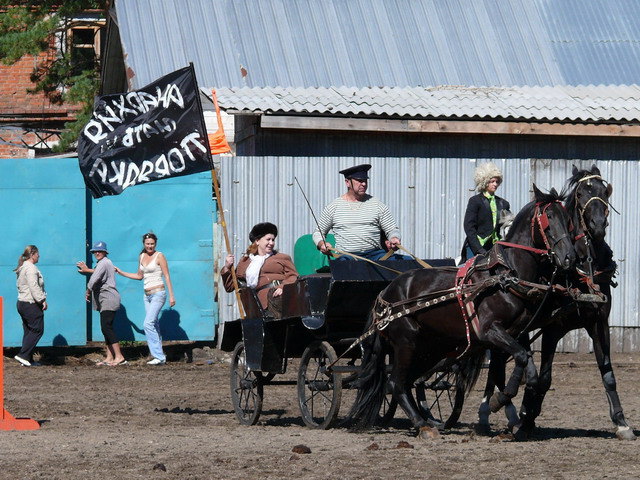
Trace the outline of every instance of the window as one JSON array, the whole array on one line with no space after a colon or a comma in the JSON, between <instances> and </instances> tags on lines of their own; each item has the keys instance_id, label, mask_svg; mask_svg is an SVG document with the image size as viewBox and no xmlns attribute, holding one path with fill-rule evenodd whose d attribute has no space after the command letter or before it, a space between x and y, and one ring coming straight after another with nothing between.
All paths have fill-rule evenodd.
<instances>
[{"instance_id":1,"label":"window","mask_svg":"<svg viewBox=\"0 0 640 480\"><path fill-rule=\"evenodd\" d=\"M68 41L74 73L78 74L84 70L94 70L100 57L101 40L105 30L99 26L83 26L71 28L68 32Z\"/></svg>"}]
</instances>

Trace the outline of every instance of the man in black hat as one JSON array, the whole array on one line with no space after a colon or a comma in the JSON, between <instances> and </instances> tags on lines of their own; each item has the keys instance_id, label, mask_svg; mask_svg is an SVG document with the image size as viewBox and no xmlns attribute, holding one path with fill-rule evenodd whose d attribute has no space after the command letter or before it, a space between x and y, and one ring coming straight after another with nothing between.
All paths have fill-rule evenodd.
<instances>
[{"instance_id":1,"label":"man in black hat","mask_svg":"<svg viewBox=\"0 0 640 480\"><path fill-rule=\"evenodd\" d=\"M344 175L347 192L334 200L324 209L318 223L320 230L316 230L313 234L313 240L319 250L328 255L333 246L324 240L327 233L332 230L336 239L336 249L374 260L378 260L386 254L381 244L381 232L387 237L389 247L396 250L400 242L400 233L396 223L387 206L374 197L367 194L369 164L363 164L341 170L339 173ZM352 257L345 255L340 259L351 259Z\"/></svg>"}]
</instances>

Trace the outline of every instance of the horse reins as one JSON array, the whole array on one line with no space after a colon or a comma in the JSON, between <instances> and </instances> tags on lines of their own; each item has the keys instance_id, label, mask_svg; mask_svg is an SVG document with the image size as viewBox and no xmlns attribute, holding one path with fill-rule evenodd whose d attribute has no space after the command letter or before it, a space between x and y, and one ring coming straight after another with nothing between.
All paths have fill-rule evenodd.
<instances>
[{"instance_id":1,"label":"horse reins","mask_svg":"<svg viewBox=\"0 0 640 480\"><path fill-rule=\"evenodd\" d=\"M398 249L406 253L412 257L418 264L425 268L432 268L432 266L412 253L406 249L405 249L403 245L399 244ZM390 249L384 256L380 258L381 262L382 260L386 260L388 259L395 253L394 250Z\"/></svg>"},{"instance_id":2,"label":"horse reins","mask_svg":"<svg viewBox=\"0 0 640 480\"><path fill-rule=\"evenodd\" d=\"M545 300L554 286L534 283L511 277L507 278L503 275L497 276L492 276L477 284L469 283L464 283L468 271L473 263L474 257L457 271L455 287L438 291L393 303L387 302L378 295L374 308L382 307L380 312L374 312L374 320L369 328L359 337L332 363L326 367L330 369L351 350L375 332L384 330L392 321L415 312L434 306L440 303L453 300L457 298L461 308L466 327L467 345L464 351L457 357L459 358L467 352L471 345L471 335L469 326L471 317L478 318L472 304L480 292L499 284L520 284L535 288L546 289L546 296L529 323L530 324L541 310ZM537 202L532 221L532 240L533 238L533 224L538 223L543 240L548 250L507 242L500 241L495 243L508 247L520 249L541 255L551 256L552 251L551 246L544 232L549 226L546 210L552 203L547 203L540 213L540 206L543 202ZM332 250L342 254L346 254L390 270L394 270L378 264L372 260L332 248ZM395 313L390 313L399 307L404 307ZM554 245L566 235L565 233ZM465 296L470 290L474 292ZM470 307L471 312L466 311Z\"/></svg>"}]
</instances>

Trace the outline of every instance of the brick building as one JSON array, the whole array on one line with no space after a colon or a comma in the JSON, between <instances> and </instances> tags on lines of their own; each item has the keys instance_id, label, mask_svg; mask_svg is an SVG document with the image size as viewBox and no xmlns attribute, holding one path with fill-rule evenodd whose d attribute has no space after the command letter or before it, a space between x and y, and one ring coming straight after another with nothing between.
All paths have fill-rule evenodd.
<instances>
[{"instance_id":1,"label":"brick building","mask_svg":"<svg viewBox=\"0 0 640 480\"><path fill-rule=\"evenodd\" d=\"M35 156L40 152L49 151L49 147L58 140L58 133L63 128L64 123L73 119L74 106L55 105L50 102L43 93L31 94L26 91L34 86L30 79L30 75L37 64L47 61L47 56L55 53L51 52L37 57L25 56L13 65L0 64L0 158L22 158Z\"/></svg>"},{"instance_id":2,"label":"brick building","mask_svg":"<svg viewBox=\"0 0 640 480\"><path fill-rule=\"evenodd\" d=\"M91 10L83 13L72 19L64 19L63 30L51 38L50 50L37 56L26 55L12 65L0 64L0 158L19 158L32 157L50 153L50 149L57 143L65 123L75 119L76 105L54 104L42 93L32 94L27 91L36 87L30 78L34 68L44 66L62 52L71 53L72 59L80 63L85 70L91 63L99 61L104 22L102 12Z\"/></svg>"}]
</instances>

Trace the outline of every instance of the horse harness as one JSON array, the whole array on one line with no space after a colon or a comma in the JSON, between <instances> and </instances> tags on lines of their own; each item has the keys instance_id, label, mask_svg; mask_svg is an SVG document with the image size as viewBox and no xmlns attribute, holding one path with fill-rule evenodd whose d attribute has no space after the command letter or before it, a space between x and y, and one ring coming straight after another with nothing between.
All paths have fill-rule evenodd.
<instances>
[{"instance_id":1,"label":"horse harness","mask_svg":"<svg viewBox=\"0 0 640 480\"><path fill-rule=\"evenodd\" d=\"M449 267L440 268L441 270L456 271L455 285L451 288L392 303L378 296L373 309L373 327L381 332L394 320L432 307L440 303L457 300L460 307L465 324L467 340L467 347L458 357L464 355L471 345L471 327L480 337L480 323L475 307L475 300L483 293L492 288L497 288L515 295L525 300L539 299L540 293L552 291L566 292L566 288L559 285L535 283L519 279L515 270L510 264L504 254L504 248L516 248L529 251L535 254L551 256L553 248L561 238L551 245L545 232L549 226L549 222L546 211L550 204L537 203L535 212L531 222L532 239L535 232L536 225L547 250L501 241L497 242L488 253L470 258L461 268ZM475 273L486 271L495 271L499 267L507 271L500 274L494 274L478 282L473 282L472 277Z\"/></svg>"}]
</instances>

